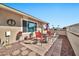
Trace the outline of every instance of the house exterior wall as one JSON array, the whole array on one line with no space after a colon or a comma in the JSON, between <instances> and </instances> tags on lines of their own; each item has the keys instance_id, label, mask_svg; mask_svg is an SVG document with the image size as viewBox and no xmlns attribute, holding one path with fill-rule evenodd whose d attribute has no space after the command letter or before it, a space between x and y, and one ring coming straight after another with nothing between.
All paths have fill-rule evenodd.
<instances>
[{"instance_id":1,"label":"house exterior wall","mask_svg":"<svg viewBox=\"0 0 79 59\"><path fill-rule=\"evenodd\" d=\"M9 43L17 42L16 41L16 36L17 32L21 31L21 27L20 29L21 25L21 20L22 16L18 15L17 14L7 10L1 9L0 10L0 15L1 13L0 18L0 38L3 42L4 41L8 38L5 37L5 32L10 31L11 32L11 36L9 38ZM16 23L15 26L9 26L7 23L8 18L9 19L11 19L15 20Z\"/></svg>"},{"instance_id":2,"label":"house exterior wall","mask_svg":"<svg viewBox=\"0 0 79 59\"><path fill-rule=\"evenodd\" d=\"M23 31L22 24L23 19L24 20L29 21L36 23L37 23L37 29L42 29L40 27L46 23L42 23L33 19L23 15L20 15L14 12L10 11L6 9L1 9L0 7L0 38L2 43L4 41L5 43L6 39L9 39L9 43L13 43L18 41L19 40L16 41L16 36L19 31ZM9 19L11 19L15 20L16 23L15 26L9 26L7 23L8 18ZM6 32L9 31L11 32L11 36L9 38L5 37L5 32ZM24 36L24 32L23 34L20 40L23 40ZM25 35L26 36L29 32L26 32Z\"/></svg>"},{"instance_id":3,"label":"house exterior wall","mask_svg":"<svg viewBox=\"0 0 79 59\"><path fill-rule=\"evenodd\" d=\"M76 55L79 56L79 26L73 26L71 27L67 27L67 35L73 49Z\"/></svg>"}]
</instances>

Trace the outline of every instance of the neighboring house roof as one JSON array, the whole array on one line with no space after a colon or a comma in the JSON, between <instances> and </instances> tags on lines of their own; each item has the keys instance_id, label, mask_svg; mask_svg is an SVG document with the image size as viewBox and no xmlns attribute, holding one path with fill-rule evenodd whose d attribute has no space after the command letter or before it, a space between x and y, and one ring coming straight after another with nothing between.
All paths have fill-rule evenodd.
<instances>
[{"instance_id":1,"label":"neighboring house roof","mask_svg":"<svg viewBox=\"0 0 79 59\"><path fill-rule=\"evenodd\" d=\"M0 3L0 8L2 8L10 10L19 14L22 15L32 18L35 20L36 20L43 23L47 23L48 25L48 22L46 22L37 18L33 16L28 14L21 11L8 6L4 4Z\"/></svg>"}]
</instances>

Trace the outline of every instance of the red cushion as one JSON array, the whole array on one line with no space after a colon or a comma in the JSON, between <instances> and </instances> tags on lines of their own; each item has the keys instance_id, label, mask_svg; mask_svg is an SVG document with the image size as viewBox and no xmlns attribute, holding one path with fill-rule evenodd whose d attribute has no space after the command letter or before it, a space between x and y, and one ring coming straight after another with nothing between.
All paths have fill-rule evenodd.
<instances>
[{"instance_id":1,"label":"red cushion","mask_svg":"<svg viewBox=\"0 0 79 59\"><path fill-rule=\"evenodd\" d=\"M36 36L36 38L41 38L41 36L42 36L40 32L35 32Z\"/></svg>"},{"instance_id":2,"label":"red cushion","mask_svg":"<svg viewBox=\"0 0 79 59\"><path fill-rule=\"evenodd\" d=\"M36 36L37 39L38 37L38 40L43 41L44 39L41 33L42 32L35 32Z\"/></svg>"}]
</instances>

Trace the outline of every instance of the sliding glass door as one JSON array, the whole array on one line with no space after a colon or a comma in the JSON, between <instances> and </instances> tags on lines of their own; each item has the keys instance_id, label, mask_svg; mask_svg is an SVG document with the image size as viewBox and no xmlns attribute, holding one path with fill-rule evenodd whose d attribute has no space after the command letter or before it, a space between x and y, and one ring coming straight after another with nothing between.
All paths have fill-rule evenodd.
<instances>
[{"instance_id":1,"label":"sliding glass door","mask_svg":"<svg viewBox=\"0 0 79 59\"><path fill-rule=\"evenodd\" d=\"M27 21L23 20L23 32L27 32L28 31L27 27L28 29Z\"/></svg>"},{"instance_id":2,"label":"sliding glass door","mask_svg":"<svg viewBox=\"0 0 79 59\"><path fill-rule=\"evenodd\" d=\"M32 21L27 21L23 20L23 32L32 32L36 31L37 27L37 23L31 22Z\"/></svg>"}]
</instances>

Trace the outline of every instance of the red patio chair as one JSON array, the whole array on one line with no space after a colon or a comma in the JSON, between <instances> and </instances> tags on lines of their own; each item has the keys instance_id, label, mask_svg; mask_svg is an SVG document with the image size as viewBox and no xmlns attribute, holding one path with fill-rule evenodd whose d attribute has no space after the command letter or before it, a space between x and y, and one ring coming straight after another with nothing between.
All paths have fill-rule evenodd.
<instances>
[{"instance_id":1,"label":"red patio chair","mask_svg":"<svg viewBox=\"0 0 79 59\"><path fill-rule=\"evenodd\" d=\"M44 42L44 38L40 31L36 32L35 33L37 41L38 39L41 43Z\"/></svg>"}]
</instances>

